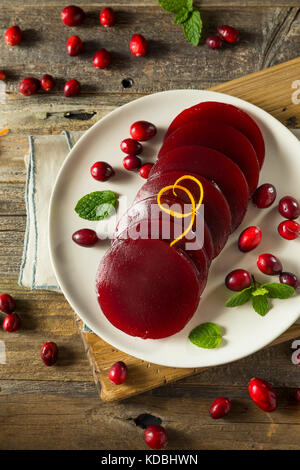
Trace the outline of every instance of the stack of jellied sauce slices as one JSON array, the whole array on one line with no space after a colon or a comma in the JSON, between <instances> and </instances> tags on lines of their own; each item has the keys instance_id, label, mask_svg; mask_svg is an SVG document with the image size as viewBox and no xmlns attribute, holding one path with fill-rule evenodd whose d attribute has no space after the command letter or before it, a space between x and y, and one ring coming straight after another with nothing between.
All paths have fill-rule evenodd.
<instances>
[{"instance_id":1,"label":"stack of jellied sauce slices","mask_svg":"<svg viewBox=\"0 0 300 470\"><path fill-rule=\"evenodd\" d=\"M155 339L167 337L180 331L192 317L198 306L200 298L206 284L210 263L222 250L230 234L239 226L246 212L249 199L258 185L259 173L264 161L265 147L261 131L255 121L241 109L228 104L217 102L203 102L181 112L170 124L154 165L147 181L140 189L133 204L119 220L111 247L102 260L97 274L96 285L99 304L105 316L115 327L132 336ZM159 210L152 211L153 206L157 206L158 195L162 193L161 202L165 207L179 206L184 212L184 206L191 207L191 200L200 201L201 185L204 211L198 210L189 233L179 240L178 234L183 234L186 227L183 223L186 219L168 215L158 206ZM196 227L202 226L200 239ZM174 189L174 185L179 179L181 183ZM167 222L169 231L165 230Z\"/></svg>"}]
</instances>

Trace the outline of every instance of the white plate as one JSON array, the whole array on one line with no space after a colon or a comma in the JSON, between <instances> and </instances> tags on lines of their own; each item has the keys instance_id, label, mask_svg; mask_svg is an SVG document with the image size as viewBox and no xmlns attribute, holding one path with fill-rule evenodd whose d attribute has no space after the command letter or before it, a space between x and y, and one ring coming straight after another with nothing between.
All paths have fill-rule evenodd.
<instances>
[{"instance_id":1,"label":"white plate","mask_svg":"<svg viewBox=\"0 0 300 470\"><path fill-rule=\"evenodd\" d=\"M277 281L276 277L267 277L258 272L256 260L259 253L269 252L279 256L285 270L300 274L298 255L299 251L299 241L285 241L277 233L277 225L281 219L275 204L270 209L259 210L250 205L244 222L231 237L220 255L212 264L207 285L197 312L185 328L179 333L171 337L159 340L144 340L126 335L111 325L100 310L95 293L95 274L100 261L109 246L108 241L103 241L93 248L82 248L71 241L72 232L85 227L95 228L98 223L81 220L74 211L75 204L82 196L92 191L110 189L129 198L130 203L144 181L135 173L126 172L121 165L124 155L120 150L120 141L128 136L131 123L141 119L153 122L159 130L158 135L146 144L142 156L144 161L151 161L160 147L164 133L174 117L185 108L202 101L220 101L236 105L251 115L258 123L263 133L266 146L266 157L259 183L270 182L277 188L278 198L288 194L300 199L299 177L300 173L300 144L296 137L272 116L255 106L237 98L215 92L192 90L176 90L158 93L141 98L117 109L95 124L77 143L67 157L59 173L53 192L50 205L49 224L50 249L53 267L60 286L69 303L79 316L96 334L115 347L138 358L161 365L179 367L199 367L220 365L250 355L270 343L296 321L300 313L300 301L297 295L287 300L273 300L270 312L262 318L248 305L231 309L224 307L224 302L231 295L224 285L225 275L234 268L243 267L256 275L258 279L267 282ZM217 322L222 328L224 337L221 347L212 350L200 349L188 342L188 334L194 326L207 321ZM259 225L263 232L263 240L258 249L243 255L237 248L238 234L249 225ZM98 160L108 161L115 169L117 175L106 183L99 183L90 176L89 167Z\"/></svg>"}]
</instances>

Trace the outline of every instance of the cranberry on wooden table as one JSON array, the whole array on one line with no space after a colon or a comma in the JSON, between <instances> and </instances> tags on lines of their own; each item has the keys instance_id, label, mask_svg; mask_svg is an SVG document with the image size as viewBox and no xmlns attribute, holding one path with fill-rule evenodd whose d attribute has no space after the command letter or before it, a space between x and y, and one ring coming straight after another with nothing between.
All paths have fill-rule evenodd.
<instances>
[{"instance_id":1,"label":"cranberry on wooden table","mask_svg":"<svg viewBox=\"0 0 300 470\"><path fill-rule=\"evenodd\" d=\"M139 169L141 166L141 162L140 158L134 155L129 155L123 158L123 165L126 170L133 171Z\"/></svg>"},{"instance_id":2,"label":"cranberry on wooden table","mask_svg":"<svg viewBox=\"0 0 300 470\"><path fill-rule=\"evenodd\" d=\"M136 140L135 140L131 138L126 138L121 142L120 147L122 151L123 152L130 155L139 155L143 150L142 144Z\"/></svg>"},{"instance_id":3,"label":"cranberry on wooden table","mask_svg":"<svg viewBox=\"0 0 300 470\"><path fill-rule=\"evenodd\" d=\"M92 177L97 180L102 182L106 181L110 178L115 174L113 168L109 164L105 162L99 161L100 162L95 162L92 166L90 170Z\"/></svg>"},{"instance_id":4,"label":"cranberry on wooden table","mask_svg":"<svg viewBox=\"0 0 300 470\"><path fill-rule=\"evenodd\" d=\"M285 284L286 284L292 287L297 288L299 285L298 279L296 275L290 272L281 272L279 278L280 283Z\"/></svg>"},{"instance_id":5,"label":"cranberry on wooden table","mask_svg":"<svg viewBox=\"0 0 300 470\"><path fill-rule=\"evenodd\" d=\"M21 320L19 316L15 313L11 313L6 316L3 321L3 329L7 332L13 332L18 331L21 325Z\"/></svg>"},{"instance_id":6,"label":"cranberry on wooden table","mask_svg":"<svg viewBox=\"0 0 300 470\"><path fill-rule=\"evenodd\" d=\"M213 35L206 38L206 44L209 48L214 49L220 49L222 46L222 40L219 36L215 35Z\"/></svg>"},{"instance_id":7,"label":"cranberry on wooden table","mask_svg":"<svg viewBox=\"0 0 300 470\"><path fill-rule=\"evenodd\" d=\"M211 418L215 419L219 419L224 417L225 416L230 412L232 408L232 404L230 400L228 398L224 397L218 397L212 404L210 408L210 414Z\"/></svg>"},{"instance_id":8,"label":"cranberry on wooden table","mask_svg":"<svg viewBox=\"0 0 300 470\"><path fill-rule=\"evenodd\" d=\"M1 81L5 80L6 76L5 72L2 70L0 70L0 81Z\"/></svg>"},{"instance_id":9,"label":"cranberry on wooden table","mask_svg":"<svg viewBox=\"0 0 300 470\"><path fill-rule=\"evenodd\" d=\"M147 55L146 54L148 50L148 45L146 39L140 34L134 34L131 39L130 42L130 50L133 55L137 57L143 57L141 56Z\"/></svg>"},{"instance_id":10,"label":"cranberry on wooden table","mask_svg":"<svg viewBox=\"0 0 300 470\"><path fill-rule=\"evenodd\" d=\"M66 46L67 52L69 56L76 56L80 54L82 52L83 44L82 39L81 41L80 37L73 35L67 41Z\"/></svg>"},{"instance_id":11,"label":"cranberry on wooden table","mask_svg":"<svg viewBox=\"0 0 300 470\"><path fill-rule=\"evenodd\" d=\"M238 242L238 246L241 252L248 252L254 249L260 244L262 237L262 233L260 229L255 226L251 226L247 228L240 234Z\"/></svg>"},{"instance_id":12,"label":"cranberry on wooden table","mask_svg":"<svg viewBox=\"0 0 300 470\"><path fill-rule=\"evenodd\" d=\"M48 74L44 74L40 82L41 83L41 87L46 91L50 91L54 88L55 84L55 82L54 78L50 75Z\"/></svg>"},{"instance_id":13,"label":"cranberry on wooden table","mask_svg":"<svg viewBox=\"0 0 300 470\"><path fill-rule=\"evenodd\" d=\"M267 208L271 206L275 200L277 194L276 189L272 184L266 183L257 188L252 197L252 201L255 206L262 209Z\"/></svg>"},{"instance_id":14,"label":"cranberry on wooden table","mask_svg":"<svg viewBox=\"0 0 300 470\"><path fill-rule=\"evenodd\" d=\"M64 8L61 13L61 19L64 24L68 26L77 26L82 23L85 17L85 14L83 10L79 7L72 5L71 5Z\"/></svg>"},{"instance_id":15,"label":"cranberry on wooden table","mask_svg":"<svg viewBox=\"0 0 300 470\"><path fill-rule=\"evenodd\" d=\"M296 219L300 214L300 205L298 201L294 198L290 196L284 196L279 202L278 209L280 214L284 217L288 219Z\"/></svg>"},{"instance_id":16,"label":"cranberry on wooden table","mask_svg":"<svg viewBox=\"0 0 300 470\"><path fill-rule=\"evenodd\" d=\"M108 376L111 382L112 382L116 385L118 385L122 384L127 380L128 374L128 369L125 363L121 361L117 361L119 362L114 363L109 370Z\"/></svg>"},{"instance_id":17,"label":"cranberry on wooden table","mask_svg":"<svg viewBox=\"0 0 300 470\"><path fill-rule=\"evenodd\" d=\"M147 163L140 168L139 173L142 178L147 179L151 170L153 166L153 164L151 163Z\"/></svg>"},{"instance_id":18,"label":"cranberry on wooden table","mask_svg":"<svg viewBox=\"0 0 300 470\"><path fill-rule=\"evenodd\" d=\"M0 295L0 310L5 313L7 314L11 314L14 311L16 307L15 302L12 296L6 293L4 293Z\"/></svg>"},{"instance_id":19,"label":"cranberry on wooden table","mask_svg":"<svg viewBox=\"0 0 300 470\"><path fill-rule=\"evenodd\" d=\"M217 30L218 34L227 42L231 44L238 42L239 38L239 33L237 29L227 25L222 25L217 28Z\"/></svg>"},{"instance_id":20,"label":"cranberry on wooden table","mask_svg":"<svg viewBox=\"0 0 300 470\"><path fill-rule=\"evenodd\" d=\"M19 26L15 25L7 29L7 30L4 35L5 43L11 46L15 46L19 44L21 42L22 38L22 32Z\"/></svg>"},{"instance_id":21,"label":"cranberry on wooden table","mask_svg":"<svg viewBox=\"0 0 300 470\"><path fill-rule=\"evenodd\" d=\"M104 47L96 52L93 58L93 63L95 68L105 69L110 65L111 61L111 55Z\"/></svg>"},{"instance_id":22,"label":"cranberry on wooden table","mask_svg":"<svg viewBox=\"0 0 300 470\"><path fill-rule=\"evenodd\" d=\"M300 388L298 389L297 389L295 393L295 397L296 401L300 402Z\"/></svg>"},{"instance_id":23,"label":"cranberry on wooden table","mask_svg":"<svg viewBox=\"0 0 300 470\"><path fill-rule=\"evenodd\" d=\"M19 85L19 89L20 93L27 97L37 93L40 87L40 81L33 77L27 77L22 80Z\"/></svg>"},{"instance_id":24,"label":"cranberry on wooden table","mask_svg":"<svg viewBox=\"0 0 300 470\"><path fill-rule=\"evenodd\" d=\"M57 361L58 357L58 348L55 342L47 342L42 346L41 351L41 357L43 361L46 366L50 366L54 365Z\"/></svg>"},{"instance_id":25,"label":"cranberry on wooden table","mask_svg":"<svg viewBox=\"0 0 300 470\"><path fill-rule=\"evenodd\" d=\"M157 131L157 130L154 124L150 123L151 122L140 120L142 121L137 121L131 125L130 130L130 134L133 139L140 141L146 141L150 139L156 135Z\"/></svg>"},{"instance_id":26,"label":"cranberry on wooden table","mask_svg":"<svg viewBox=\"0 0 300 470\"><path fill-rule=\"evenodd\" d=\"M250 287L251 283L251 276L249 272L243 269L237 269L232 271L226 276L225 280L225 284L228 289L235 291L240 291L248 287Z\"/></svg>"},{"instance_id":27,"label":"cranberry on wooden table","mask_svg":"<svg viewBox=\"0 0 300 470\"><path fill-rule=\"evenodd\" d=\"M115 15L114 11L110 8L109 7L105 7L100 13L100 17L99 19L102 26L106 27L110 27L114 25L115 23Z\"/></svg>"},{"instance_id":28,"label":"cranberry on wooden table","mask_svg":"<svg viewBox=\"0 0 300 470\"><path fill-rule=\"evenodd\" d=\"M68 81L67 81L64 86L64 95L67 97L72 97L76 96L80 93L81 87L80 83L76 79L72 79Z\"/></svg>"},{"instance_id":29,"label":"cranberry on wooden table","mask_svg":"<svg viewBox=\"0 0 300 470\"><path fill-rule=\"evenodd\" d=\"M269 412L275 411L277 407L278 401L277 395L275 391L269 383L261 379L257 378L254 378L249 381L248 389L250 396L256 405L264 411Z\"/></svg>"},{"instance_id":30,"label":"cranberry on wooden table","mask_svg":"<svg viewBox=\"0 0 300 470\"><path fill-rule=\"evenodd\" d=\"M163 448L167 445L168 441L168 435L166 430L162 426L156 425L148 425L144 432L144 440L145 442L148 446L149 447L154 450L158 450Z\"/></svg>"},{"instance_id":31,"label":"cranberry on wooden table","mask_svg":"<svg viewBox=\"0 0 300 470\"><path fill-rule=\"evenodd\" d=\"M286 220L281 222L278 226L278 232L282 238L289 240L294 240L300 236L300 224L293 220Z\"/></svg>"},{"instance_id":32,"label":"cranberry on wooden table","mask_svg":"<svg viewBox=\"0 0 300 470\"><path fill-rule=\"evenodd\" d=\"M282 265L280 261L277 257L272 254L266 253L259 255L258 259L257 260L257 266L262 273L269 275L277 275L281 273L283 268L282 269Z\"/></svg>"},{"instance_id":33,"label":"cranberry on wooden table","mask_svg":"<svg viewBox=\"0 0 300 470\"><path fill-rule=\"evenodd\" d=\"M95 245L98 241L99 240L97 235L95 231L91 229L81 229L75 232L74 232L72 236L72 240L77 244L81 246L90 247Z\"/></svg>"}]
</instances>

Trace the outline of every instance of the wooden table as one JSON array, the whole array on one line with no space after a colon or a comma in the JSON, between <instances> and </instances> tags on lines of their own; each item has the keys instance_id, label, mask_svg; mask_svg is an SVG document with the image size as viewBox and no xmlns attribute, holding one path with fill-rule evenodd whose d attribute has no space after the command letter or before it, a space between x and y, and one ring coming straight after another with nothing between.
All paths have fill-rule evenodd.
<instances>
[{"instance_id":1,"label":"wooden table","mask_svg":"<svg viewBox=\"0 0 300 470\"><path fill-rule=\"evenodd\" d=\"M293 390L299 386L299 368L291 363L291 342L284 343L232 364L211 369L192 377L116 404L101 403L74 319L74 314L61 294L42 291L31 292L18 287L17 280L22 251L25 226L24 184L25 180L24 155L28 150L27 134L58 133L65 129L86 129L112 109L145 94L167 89L186 88L205 88L298 56L300 52L300 0L259 1L255 0L204 0L200 3L206 34L215 32L217 25L222 23L236 25L242 34L240 44L220 51L210 51L203 45L196 48L185 42L180 27L172 24L172 17L159 7L156 0L143 0L138 2L110 1L117 13L118 25L110 29L99 28L98 13L106 3L93 1L76 1L76 5L82 5L88 15L87 21L74 32L60 22L61 1L11 0L0 12L0 29L1 37L8 26L18 23L24 31L24 41L20 47L11 49L1 45L0 69L7 71L6 102L1 104L0 125L9 127L12 131L0 141L0 292L9 292L16 297L23 324L22 331L10 335L0 331L0 340L5 340L8 364L0 366L0 449L145 449L141 429L134 420L144 412L160 418L169 431L169 449L300 449L300 406L292 399ZM272 382L280 394L280 404L277 413L267 414L258 409L248 398L247 383L252 376L261 377ZM58 86L54 93L25 98L18 93L18 81L28 75L40 76L49 72L57 78ZM210 402L219 395L229 396L234 402L233 410L226 420L212 421L208 413ZM61 358L57 367L45 368L40 359L40 347L47 340L56 341L60 348ZM146 58L136 59L128 51L128 39L136 32L142 32L149 41L150 53ZM113 62L111 70L96 71L91 64L93 53L100 46L112 50ZM78 34L85 40L86 48L82 56L71 58L65 53L65 41L72 34ZM71 99L64 98L61 91L64 80L76 77L83 84L81 96ZM133 79L132 88L123 88L122 79ZM294 120L284 123L292 127L300 125Z\"/></svg>"}]
</instances>

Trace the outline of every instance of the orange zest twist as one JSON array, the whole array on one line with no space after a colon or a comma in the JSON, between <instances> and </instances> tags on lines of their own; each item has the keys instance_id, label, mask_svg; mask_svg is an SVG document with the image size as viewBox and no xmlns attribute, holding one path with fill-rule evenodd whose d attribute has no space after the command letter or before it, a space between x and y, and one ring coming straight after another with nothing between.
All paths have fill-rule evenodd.
<instances>
[{"instance_id":1,"label":"orange zest twist","mask_svg":"<svg viewBox=\"0 0 300 470\"><path fill-rule=\"evenodd\" d=\"M4 129L0 131L0 136L3 135L4 135L9 132L9 129L7 128Z\"/></svg>"},{"instance_id":2,"label":"orange zest twist","mask_svg":"<svg viewBox=\"0 0 300 470\"><path fill-rule=\"evenodd\" d=\"M190 175L184 175L176 180L175 185L170 185L165 187L160 190L157 196L157 202L161 210L167 213L176 218L183 218L191 216L191 220L186 230L178 237L169 244L172 246L180 240L184 238L188 232L192 229L197 211L202 203L204 195L203 185L201 183L197 178ZM174 195L177 196L176 189L183 190L188 196L191 202L192 208L191 212L182 214L182 213L174 211L164 207L161 202L161 197L164 193L172 188L172 190ZM195 199L191 193L188 189L178 184L181 181L187 179L194 181L199 187L200 191L200 195L198 203L196 204Z\"/></svg>"}]
</instances>

